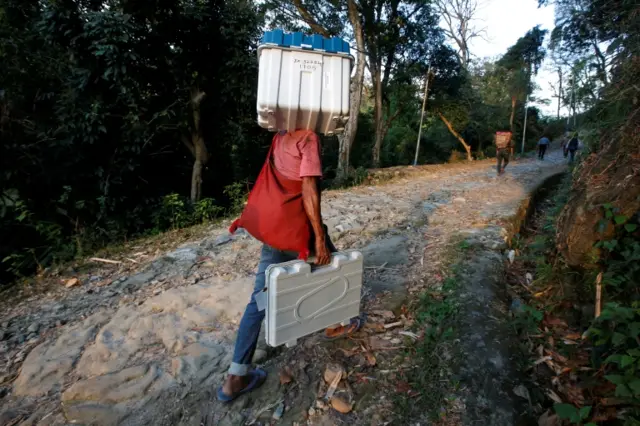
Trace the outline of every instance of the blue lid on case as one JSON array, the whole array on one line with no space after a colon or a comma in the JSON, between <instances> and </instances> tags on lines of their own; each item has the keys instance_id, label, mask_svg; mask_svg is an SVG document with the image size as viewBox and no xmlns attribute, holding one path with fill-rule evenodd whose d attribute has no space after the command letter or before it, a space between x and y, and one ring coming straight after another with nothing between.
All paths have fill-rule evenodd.
<instances>
[{"instance_id":1,"label":"blue lid on case","mask_svg":"<svg viewBox=\"0 0 640 426\"><path fill-rule=\"evenodd\" d=\"M331 53L350 53L350 46L346 41L339 37L326 38L319 34L307 35L301 32L286 33L281 29L276 29L264 33L261 41L261 45L267 44L280 46L314 50L321 51L325 51Z\"/></svg>"}]
</instances>

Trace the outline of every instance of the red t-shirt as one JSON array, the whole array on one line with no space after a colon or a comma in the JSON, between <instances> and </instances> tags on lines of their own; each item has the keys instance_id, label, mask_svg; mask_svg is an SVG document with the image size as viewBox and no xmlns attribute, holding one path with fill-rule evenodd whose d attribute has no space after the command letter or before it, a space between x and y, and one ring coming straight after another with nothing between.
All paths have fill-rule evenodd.
<instances>
[{"instance_id":1,"label":"red t-shirt","mask_svg":"<svg viewBox=\"0 0 640 426\"><path fill-rule=\"evenodd\" d=\"M273 153L273 163L278 172L288 179L299 181L304 177L322 177L322 169L320 153L320 143L317 134L310 130L297 130L295 131L286 133L282 132L277 135Z\"/></svg>"}]
</instances>

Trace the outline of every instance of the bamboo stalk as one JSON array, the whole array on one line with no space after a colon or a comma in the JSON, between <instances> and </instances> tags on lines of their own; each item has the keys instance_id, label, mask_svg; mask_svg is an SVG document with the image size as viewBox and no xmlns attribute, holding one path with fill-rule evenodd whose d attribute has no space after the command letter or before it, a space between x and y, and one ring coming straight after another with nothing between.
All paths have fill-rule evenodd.
<instances>
[{"instance_id":1,"label":"bamboo stalk","mask_svg":"<svg viewBox=\"0 0 640 426\"><path fill-rule=\"evenodd\" d=\"M601 307L602 285L602 272L600 272L597 277L596 280L596 290L595 311L595 318L598 318L601 314Z\"/></svg>"}]
</instances>

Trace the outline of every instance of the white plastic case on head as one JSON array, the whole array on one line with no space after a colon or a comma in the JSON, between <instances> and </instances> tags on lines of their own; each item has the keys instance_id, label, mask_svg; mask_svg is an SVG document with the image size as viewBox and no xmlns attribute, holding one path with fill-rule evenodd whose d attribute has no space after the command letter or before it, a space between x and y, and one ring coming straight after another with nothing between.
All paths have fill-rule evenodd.
<instances>
[{"instance_id":1,"label":"white plastic case on head","mask_svg":"<svg viewBox=\"0 0 640 426\"><path fill-rule=\"evenodd\" d=\"M327 135L342 133L349 114L349 91L352 57L343 53L331 53L262 44L259 48L259 76L257 101L258 125L271 131L306 129Z\"/></svg>"},{"instance_id":2,"label":"white plastic case on head","mask_svg":"<svg viewBox=\"0 0 640 426\"><path fill-rule=\"evenodd\" d=\"M294 345L298 339L335 324L346 324L360 313L360 297L363 275L363 256L358 250L333 254L331 264L312 270L311 264L298 260L269 266L266 271L267 304L266 309L266 336L267 344L274 347L286 344L288 348Z\"/></svg>"}]
</instances>

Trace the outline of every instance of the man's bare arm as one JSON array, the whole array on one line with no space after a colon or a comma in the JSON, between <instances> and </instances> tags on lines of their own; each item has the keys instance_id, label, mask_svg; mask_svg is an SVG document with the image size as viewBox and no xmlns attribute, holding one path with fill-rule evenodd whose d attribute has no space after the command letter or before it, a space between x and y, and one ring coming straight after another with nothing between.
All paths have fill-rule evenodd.
<instances>
[{"instance_id":1,"label":"man's bare arm","mask_svg":"<svg viewBox=\"0 0 640 426\"><path fill-rule=\"evenodd\" d=\"M321 210L320 204L321 200L317 177L302 177L302 193L304 209L310 221L315 237L315 246L316 264L321 265L325 265L331 262L331 255L327 247L324 230L322 225Z\"/></svg>"}]
</instances>

